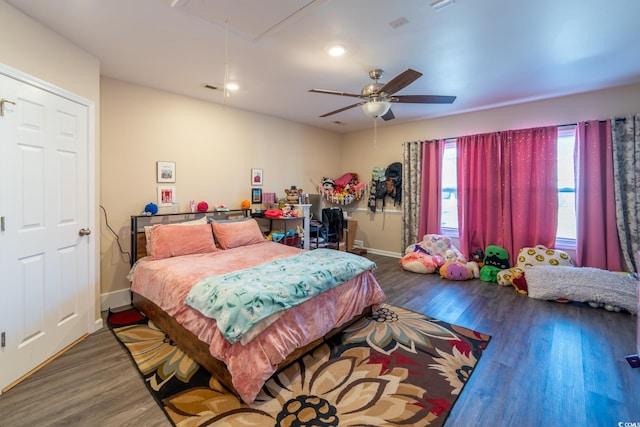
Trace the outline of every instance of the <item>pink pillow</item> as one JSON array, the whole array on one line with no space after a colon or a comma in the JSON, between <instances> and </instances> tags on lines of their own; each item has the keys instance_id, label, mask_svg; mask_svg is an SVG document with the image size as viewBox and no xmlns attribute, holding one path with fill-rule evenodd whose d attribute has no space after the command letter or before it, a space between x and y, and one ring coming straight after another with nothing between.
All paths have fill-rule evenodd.
<instances>
[{"instance_id":1,"label":"pink pillow","mask_svg":"<svg viewBox=\"0 0 640 427\"><path fill-rule=\"evenodd\" d=\"M213 252L216 248L210 226L206 224L189 226L187 227L175 224L160 224L152 226L151 233L150 255L155 260L184 255Z\"/></svg>"},{"instance_id":2,"label":"pink pillow","mask_svg":"<svg viewBox=\"0 0 640 427\"><path fill-rule=\"evenodd\" d=\"M255 219L250 219L246 220L225 222L219 222L213 221L211 224L216 240L222 249L228 249L262 242L266 240L260 229L259 225Z\"/></svg>"}]
</instances>

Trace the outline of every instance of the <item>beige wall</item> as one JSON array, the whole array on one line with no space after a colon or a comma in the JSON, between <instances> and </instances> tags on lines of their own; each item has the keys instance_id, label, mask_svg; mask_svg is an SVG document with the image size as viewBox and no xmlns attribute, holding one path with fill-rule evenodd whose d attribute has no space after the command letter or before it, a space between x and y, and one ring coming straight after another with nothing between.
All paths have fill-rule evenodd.
<instances>
[{"instance_id":1,"label":"beige wall","mask_svg":"<svg viewBox=\"0 0 640 427\"><path fill-rule=\"evenodd\" d=\"M97 110L99 100L99 61L94 57L62 37L43 26L5 2L0 0L0 23L3 36L0 39L0 62L52 84L95 102Z\"/></svg>"},{"instance_id":2,"label":"beige wall","mask_svg":"<svg viewBox=\"0 0 640 427\"><path fill-rule=\"evenodd\" d=\"M80 96L94 103L95 110L95 164L89 166L96 175L95 189L96 203L99 192L99 158L97 154L99 147L99 124L98 118L100 98L99 75L100 71L99 62L96 58L44 27L5 2L0 0L0 27L2 34L0 41L0 62L8 66L72 93ZM95 251L95 262L96 268L95 275L92 279L99 296L99 253ZM95 213L95 224L99 224L99 213L96 205L90 210ZM100 319L99 300L96 299L95 319Z\"/></svg>"},{"instance_id":3,"label":"beige wall","mask_svg":"<svg viewBox=\"0 0 640 427\"><path fill-rule=\"evenodd\" d=\"M147 203L157 201L156 161L176 161L176 195L180 205L180 211L188 211L188 200L205 201L212 207L220 203L238 209L243 199L250 199L251 191L250 168L263 168L263 191L274 192L283 198L285 189L294 185L310 193L323 175L338 176L342 170L340 154L341 136L335 133L267 116L255 114L225 106L176 95L107 78L101 80L101 155L102 174L101 203L108 213L109 225L117 232L124 251L130 250L130 216L140 214ZM101 234L102 293L109 293L130 287L125 278L130 266L120 252L113 236L102 223Z\"/></svg>"},{"instance_id":4,"label":"beige wall","mask_svg":"<svg viewBox=\"0 0 640 427\"><path fill-rule=\"evenodd\" d=\"M249 169L260 166L265 172L265 190L281 193L293 184L311 192L322 176L338 177L346 171L358 173L362 179L370 180L372 166L383 166L402 159L402 141L440 138L492 131L569 123L640 111L640 85L631 86L394 126L392 122L379 124L375 144L373 129L341 135L281 120L106 79L100 80L98 60L0 0L0 26L6 37L0 38L0 62L95 102L96 120L96 192L98 201L107 210L110 225L117 231L124 249L129 250L129 216L140 212L147 202L156 200L155 161L177 161L177 196L183 208L189 199L206 200L211 204L222 203L235 207L250 194ZM366 199L346 210L358 223L357 239L363 241L365 246L392 255L401 253L401 214L398 208L389 205L384 213L371 213L366 209ZM100 233L94 233L95 238L102 238L100 249L101 285L96 276L96 286L104 293L126 288L127 262L120 256L115 240L105 227L104 219L96 205L96 224L101 224Z\"/></svg>"},{"instance_id":5,"label":"beige wall","mask_svg":"<svg viewBox=\"0 0 640 427\"><path fill-rule=\"evenodd\" d=\"M356 132L345 135L342 150L343 165L346 171L357 173L370 180L371 169L375 166L385 166L394 161L402 161L402 143L406 141L445 138L510 129L517 129L549 125L559 125L594 119L602 120L614 116L640 112L640 85L634 85L583 94L452 116L415 122L396 126L382 122L378 124L376 141L374 145L373 125L371 130ZM366 208L367 200L362 200L357 207L350 208L352 218L358 221L358 229L356 239L363 241L365 247L374 248L377 252L399 255L404 248L401 248L401 215L392 207L388 207L384 213L371 214Z\"/></svg>"}]
</instances>

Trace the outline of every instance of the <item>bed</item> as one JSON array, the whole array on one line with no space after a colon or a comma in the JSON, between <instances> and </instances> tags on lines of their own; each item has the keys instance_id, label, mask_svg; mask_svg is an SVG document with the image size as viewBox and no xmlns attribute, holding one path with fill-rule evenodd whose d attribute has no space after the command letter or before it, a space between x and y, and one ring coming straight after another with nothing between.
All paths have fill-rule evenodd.
<instances>
[{"instance_id":1,"label":"bed","mask_svg":"<svg viewBox=\"0 0 640 427\"><path fill-rule=\"evenodd\" d=\"M373 275L374 264L362 257L328 249L309 251L265 240L254 218L231 221L208 221L204 218L179 224L157 224L141 232L137 225L133 228L137 245L135 261L131 272L133 304L166 333L188 355L215 376L221 383L247 403L252 402L266 381L275 373L369 312L386 298ZM226 283L232 278L237 281L228 284L234 286L241 281L249 280L250 288L259 287L255 277L266 283L291 282L298 276L285 269L282 277L270 271L284 269L281 265L295 262L321 265L335 258L335 263L362 264L363 270L335 274L343 279L326 290L311 292L289 308L259 314L258 322L245 327L238 334L224 311L219 311L217 320L193 302L193 293L212 281ZM322 261L309 263L310 256L322 257ZM310 287L304 283L305 292Z\"/></svg>"}]
</instances>

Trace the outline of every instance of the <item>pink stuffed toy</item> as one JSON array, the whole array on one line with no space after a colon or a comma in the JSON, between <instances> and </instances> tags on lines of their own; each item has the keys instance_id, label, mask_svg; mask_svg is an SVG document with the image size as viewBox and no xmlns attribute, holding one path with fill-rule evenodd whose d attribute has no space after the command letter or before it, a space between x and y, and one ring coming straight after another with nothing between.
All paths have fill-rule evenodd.
<instances>
[{"instance_id":1,"label":"pink stuffed toy","mask_svg":"<svg viewBox=\"0 0 640 427\"><path fill-rule=\"evenodd\" d=\"M438 266L432 256L421 250L415 250L405 255L400 261L401 266L406 270L417 273L426 274L434 273Z\"/></svg>"}]
</instances>

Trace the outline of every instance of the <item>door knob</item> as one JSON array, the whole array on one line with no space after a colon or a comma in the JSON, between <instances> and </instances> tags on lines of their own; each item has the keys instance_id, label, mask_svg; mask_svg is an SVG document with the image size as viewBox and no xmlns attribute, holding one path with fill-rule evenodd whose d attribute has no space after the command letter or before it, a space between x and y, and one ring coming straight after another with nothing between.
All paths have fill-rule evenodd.
<instances>
[{"instance_id":1,"label":"door knob","mask_svg":"<svg viewBox=\"0 0 640 427\"><path fill-rule=\"evenodd\" d=\"M86 236L91 234L91 230L87 228L88 229L83 228L79 230L79 236Z\"/></svg>"}]
</instances>

